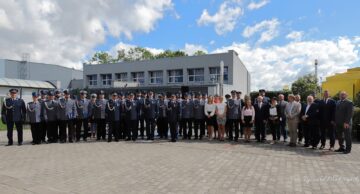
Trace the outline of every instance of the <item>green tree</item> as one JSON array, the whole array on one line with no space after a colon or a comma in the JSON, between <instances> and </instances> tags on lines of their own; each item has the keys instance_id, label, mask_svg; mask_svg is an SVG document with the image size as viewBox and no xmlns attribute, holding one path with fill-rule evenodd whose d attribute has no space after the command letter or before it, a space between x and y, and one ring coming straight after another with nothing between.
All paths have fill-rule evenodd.
<instances>
[{"instance_id":1,"label":"green tree","mask_svg":"<svg viewBox=\"0 0 360 194\"><path fill-rule=\"evenodd\" d=\"M207 53L203 52L205 51L199 50L195 52L194 55L195 56L205 55Z\"/></svg>"},{"instance_id":2,"label":"green tree","mask_svg":"<svg viewBox=\"0 0 360 194\"><path fill-rule=\"evenodd\" d=\"M155 59L166 58L178 57L183 56L188 56L184 51L176 50L178 51L165 50L165 51L155 56Z\"/></svg>"},{"instance_id":3,"label":"green tree","mask_svg":"<svg viewBox=\"0 0 360 194\"><path fill-rule=\"evenodd\" d=\"M291 90L294 94L299 94L301 97L302 101L305 101L308 95L313 94L318 91L319 91L320 87L317 84L317 78L312 74L308 74L299 78L294 82L292 83Z\"/></svg>"},{"instance_id":4,"label":"green tree","mask_svg":"<svg viewBox=\"0 0 360 194\"><path fill-rule=\"evenodd\" d=\"M89 62L91 64L102 64L113 63L117 61L117 59L115 59L108 53L103 51L99 51L95 53Z\"/></svg>"}]
</instances>

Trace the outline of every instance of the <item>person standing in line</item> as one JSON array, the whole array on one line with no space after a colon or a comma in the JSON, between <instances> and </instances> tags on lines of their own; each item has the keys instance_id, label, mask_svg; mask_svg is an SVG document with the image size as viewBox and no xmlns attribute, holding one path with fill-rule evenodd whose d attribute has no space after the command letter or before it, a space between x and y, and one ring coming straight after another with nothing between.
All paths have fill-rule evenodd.
<instances>
[{"instance_id":1,"label":"person standing in line","mask_svg":"<svg viewBox=\"0 0 360 194\"><path fill-rule=\"evenodd\" d=\"M219 97L219 101L216 105L216 117L219 130L219 139L220 141L224 141L225 129L226 120L227 108L227 103L226 105L223 101L223 97L221 96Z\"/></svg>"},{"instance_id":2,"label":"person standing in line","mask_svg":"<svg viewBox=\"0 0 360 194\"><path fill-rule=\"evenodd\" d=\"M250 99L246 99L248 100L245 100L245 104L243 108L242 109L241 117L243 126L244 126L244 132L245 142L249 143L250 142L251 132L252 134L251 130L253 126L255 119L255 108L253 107Z\"/></svg>"},{"instance_id":3,"label":"person standing in line","mask_svg":"<svg viewBox=\"0 0 360 194\"><path fill-rule=\"evenodd\" d=\"M144 110L144 114L146 125L146 130L147 140L154 140L155 132L155 126L156 120L158 116L158 108L156 99L154 97L154 93L151 91L149 91L148 94L147 98L146 98L143 106Z\"/></svg>"},{"instance_id":4,"label":"person standing in line","mask_svg":"<svg viewBox=\"0 0 360 194\"><path fill-rule=\"evenodd\" d=\"M88 114L89 110L88 109L90 100L86 98L87 96L87 92L83 90L81 90L80 93L80 100L79 98L76 102L77 114L78 115L76 121L76 132L75 130L76 138L76 142L79 142L81 137L81 129L83 126L83 140L86 141L89 133L89 124L88 126L89 121L88 117L89 113Z\"/></svg>"},{"instance_id":5,"label":"person standing in line","mask_svg":"<svg viewBox=\"0 0 360 194\"><path fill-rule=\"evenodd\" d=\"M40 125L41 121L41 105L39 101L38 100L38 94L35 92L33 92L32 95L32 102L29 102L27 105L27 114L30 125L31 132L32 136L32 145L42 144L41 143L42 137L42 133Z\"/></svg>"},{"instance_id":6,"label":"person standing in line","mask_svg":"<svg viewBox=\"0 0 360 194\"><path fill-rule=\"evenodd\" d=\"M207 103L205 104L204 111L205 115L207 119L206 121L208 133L209 138L210 142L213 138L214 126L216 124L216 120L215 116L216 106L213 101L214 100L213 96L209 96L208 99Z\"/></svg>"},{"instance_id":7,"label":"person standing in line","mask_svg":"<svg viewBox=\"0 0 360 194\"><path fill-rule=\"evenodd\" d=\"M15 126L17 131L18 139L18 145L21 146L23 142L23 124L26 117L26 108L24 100L21 99L17 97L18 89L11 89L9 90L10 94L10 98L5 99L3 103L1 112L2 118L2 122L7 125L7 132L8 142L7 146L9 146L13 145L13 130L15 124Z\"/></svg>"},{"instance_id":8,"label":"person standing in line","mask_svg":"<svg viewBox=\"0 0 360 194\"><path fill-rule=\"evenodd\" d=\"M305 132L305 126L304 122L303 122L301 117L303 116L300 113L299 117L300 121L298 125L298 144L301 145L304 138ZM301 102L301 97L298 93L296 96L295 94L295 101L301 104L301 109L302 111L305 110L305 109L307 105L306 103Z\"/></svg>"},{"instance_id":9,"label":"person standing in line","mask_svg":"<svg viewBox=\"0 0 360 194\"><path fill-rule=\"evenodd\" d=\"M195 138L197 141L198 137L201 141L205 133L205 120L204 108L205 102L204 102L200 93L196 93L193 101L194 105L194 111L193 109L194 115L194 128ZM200 130L200 137L199 134L199 128Z\"/></svg>"},{"instance_id":10,"label":"person standing in line","mask_svg":"<svg viewBox=\"0 0 360 194\"><path fill-rule=\"evenodd\" d=\"M267 103L265 103L262 96L258 96L257 99L257 104L256 102L254 106L255 112L255 136L257 140L257 142L265 142L266 140L266 132L265 127L268 120L269 113L268 108L269 108Z\"/></svg>"},{"instance_id":11,"label":"person standing in line","mask_svg":"<svg viewBox=\"0 0 360 194\"><path fill-rule=\"evenodd\" d=\"M125 109L126 107L127 116L128 124L129 122L127 133L127 137L126 141L130 141L131 140L136 141L138 137L138 131L139 115L141 106L139 101L134 99L134 94L132 93L131 92L128 99L126 102Z\"/></svg>"},{"instance_id":12,"label":"person standing in line","mask_svg":"<svg viewBox=\"0 0 360 194\"><path fill-rule=\"evenodd\" d=\"M277 102L277 98L275 97L274 96L271 100L271 104L269 104L269 109L268 107L269 113L269 117L268 119L269 127L271 131L273 138L271 144L273 144L277 142L277 133L279 130L279 126L281 114L281 110L280 106Z\"/></svg>"},{"instance_id":13,"label":"person standing in line","mask_svg":"<svg viewBox=\"0 0 360 194\"><path fill-rule=\"evenodd\" d=\"M183 96L186 97L182 100L181 105L181 119L183 134L183 139L187 139L191 140L192 135L193 117L193 110L194 106L193 102L190 98L190 94L187 93Z\"/></svg>"},{"instance_id":14,"label":"person standing in line","mask_svg":"<svg viewBox=\"0 0 360 194\"><path fill-rule=\"evenodd\" d=\"M50 143L56 143L57 141L57 129L58 125L57 116L57 111L58 101L55 100L54 92L53 91L49 91L48 93L48 97L47 101L44 102L42 107L43 115L44 118L46 123L47 129L47 142Z\"/></svg>"},{"instance_id":15,"label":"person standing in line","mask_svg":"<svg viewBox=\"0 0 360 194\"><path fill-rule=\"evenodd\" d=\"M176 142L177 136L177 128L178 122L180 119L181 110L180 109L180 103L177 101L176 96L177 95L173 94L172 93L170 101L167 104L167 120L169 124L170 128L171 140L169 141L174 142Z\"/></svg>"},{"instance_id":16,"label":"person standing in line","mask_svg":"<svg viewBox=\"0 0 360 194\"><path fill-rule=\"evenodd\" d=\"M97 128L96 123L94 116L95 104L96 104L97 94L93 93L92 95L91 93L91 98L89 103L88 106L88 116L90 125L91 137L91 138L95 138L96 136L96 132Z\"/></svg>"},{"instance_id":17,"label":"person standing in line","mask_svg":"<svg viewBox=\"0 0 360 194\"><path fill-rule=\"evenodd\" d=\"M339 146L339 149L335 151L338 152L344 152L342 153L347 154L351 153L352 143L351 135L351 131L352 119L354 110L353 103L348 99L347 98L347 93L343 90L340 94L340 99L337 103L336 107L335 116L336 129ZM344 144L344 139L346 143L346 147Z\"/></svg>"},{"instance_id":18,"label":"person standing in line","mask_svg":"<svg viewBox=\"0 0 360 194\"><path fill-rule=\"evenodd\" d=\"M299 116L301 112L301 104L295 101L295 97L293 94L289 94L288 97L288 103L285 108L285 113L290 135L290 143L287 145L291 147L296 147L297 139L297 131L299 120Z\"/></svg>"},{"instance_id":19,"label":"person standing in line","mask_svg":"<svg viewBox=\"0 0 360 194\"><path fill-rule=\"evenodd\" d=\"M120 104L118 100L118 96L116 92L113 92L110 100L108 100L105 112L106 112L106 119L108 123L109 127L108 134L108 142L112 142L112 138L114 137L116 143L117 142L119 141L119 134L120 114Z\"/></svg>"},{"instance_id":20,"label":"person standing in line","mask_svg":"<svg viewBox=\"0 0 360 194\"><path fill-rule=\"evenodd\" d=\"M97 129L97 141L104 140L106 139L106 123L105 110L107 102L107 101L104 97L105 93L101 90L98 95L98 99L96 101L94 105L94 118L96 123Z\"/></svg>"},{"instance_id":21,"label":"person standing in line","mask_svg":"<svg viewBox=\"0 0 360 194\"><path fill-rule=\"evenodd\" d=\"M288 102L283 99L285 98L283 94L279 94L278 96L279 100L278 103L280 107L281 114L279 120L280 121L279 125L280 127L278 131L277 132L277 139L279 142L281 138L281 134L283 137L283 141L286 142L287 140L287 133L286 126L287 120L286 122L285 108L288 103Z\"/></svg>"},{"instance_id":22,"label":"person standing in line","mask_svg":"<svg viewBox=\"0 0 360 194\"><path fill-rule=\"evenodd\" d=\"M330 146L329 150L334 152L335 140L335 118L336 102L332 99L330 97L329 93L326 89L323 94L323 98L320 102L319 104L320 123L321 143L320 149L324 149L326 144L326 137L329 137L330 142Z\"/></svg>"},{"instance_id":23,"label":"person standing in line","mask_svg":"<svg viewBox=\"0 0 360 194\"><path fill-rule=\"evenodd\" d=\"M237 124L240 117L240 104L236 102L236 91L234 90L232 91L231 92L231 98L227 100L227 111L228 115L227 116L228 123L229 141L238 141L239 135L239 125ZM234 134L235 132L235 136Z\"/></svg>"},{"instance_id":24,"label":"person standing in line","mask_svg":"<svg viewBox=\"0 0 360 194\"><path fill-rule=\"evenodd\" d=\"M136 100L139 107L139 116L138 120L139 124L137 128L139 128L140 132L140 136L142 140L144 140L145 124L145 117L144 106L146 98L146 92L144 92L138 91L137 95L135 100ZM145 135L149 136L148 134Z\"/></svg>"},{"instance_id":25,"label":"person standing in line","mask_svg":"<svg viewBox=\"0 0 360 194\"><path fill-rule=\"evenodd\" d=\"M243 105L244 107L244 101L241 97L242 92L240 91L236 91L236 104L239 104L239 118L237 124L240 131L240 138L243 138L244 132L243 126L241 124L241 114L242 110L241 112Z\"/></svg>"},{"instance_id":26,"label":"person standing in line","mask_svg":"<svg viewBox=\"0 0 360 194\"><path fill-rule=\"evenodd\" d=\"M309 147L311 144L312 148L312 149L316 149L320 139L320 133L318 125L319 119L318 118L319 111L318 104L314 102L314 100L313 96L308 96L307 99L307 104L305 108L301 112L301 118L304 124L303 132L304 134L305 139L305 143L304 147Z\"/></svg>"},{"instance_id":27,"label":"person standing in line","mask_svg":"<svg viewBox=\"0 0 360 194\"><path fill-rule=\"evenodd\" d=\"M75 102L74 100L70 98L70 93L68 90L64 90L64 98L60 98L59 101L57 112L58 114L58 118L60 122L60 140L61 144L66 142L66 137L68 137L68 139L69 143L73 143L74 137L74 129L75 120L77 116L77 111L76 107ZM68 132L66 132L66 127L68 130Z\"/></svg>"},{"instance_id":28,"label":"person standing in line","mask_svg":"<svg viewBox=\"0 0 360 194\"><path fill-rule=\"evenodd\" d=\"M42 108L41 108L41 112L40 116L41 120L40 125L40 134L41 143L47 143L46 139L47 133L46 134L47 129L46 122L44 117L43 108ZM40 98L38 98L38 101L41 106L42 107L45 105L43 105L47 99L47 91L45 90L40 90Z\"/></svg>"},{"instance_id":29,"label":"person standing in line","mask_svg":"<svg viewBox=\"0 0 360 194\"><path fill-rule=\"evenodd\" d=\"M159 136L160 134L160 139L168 139L168 130L167 111L167 100L165 99L165 95L161 94L159 94L158 97L157 107L158 111L157 125L157 129Z\"/></svg>"}]
</instances>

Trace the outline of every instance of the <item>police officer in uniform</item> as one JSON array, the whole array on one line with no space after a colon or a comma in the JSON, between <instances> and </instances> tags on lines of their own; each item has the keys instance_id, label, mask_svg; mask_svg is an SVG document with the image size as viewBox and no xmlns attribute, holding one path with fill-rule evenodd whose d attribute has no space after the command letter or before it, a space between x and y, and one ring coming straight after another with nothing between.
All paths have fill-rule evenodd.
<instances>
[{"instance_id":1,"label":"police officer in uniform","mask_svg":"<svg viewBox=\"0 0 360 194\"><path fill-rule=\"evenodd\" d=\"M74 128L75 120L77 117L77 110L76 105L74 100L70 98L70 93L68 90L64 90L64 98L60 98L59 100L58 109L58 118L60 122L60 142L65 144L67 135L68 135L68 141L73 144L74 134ZM66 133L66 128L68 129L68 133Z\"/></svg>"},{"instance_id":2,"label":"police officer in uniform","mask_svg":"<svg viewBox=\"0 0 360 194\"><path fill-rule=\"evenodd\" d=\"M120 113L119 130L119 139L125 139L126 137L127 124L126 113L125 102L126 104L126 99L124 94L120 92L119 95L119 105Z\"/></svg>"},{"instance_id":3,"label":"police officer in uniform","mask_svg":"<svg viewBox=\"0 0 360 194\"><path fill-rule=\"evenodd\" d=\"M172 142L176 142L177 136L177 126L178 122L180 119L180 103L177 101L175 93L171 95L171 99L168 103L167 106L167 117L170 128L171 139L170 141Z\"/></svg>"},{"instance_id":4,"label":"police officer in uniform","mask_svg":"<svg viewBox=\"0 0 360 194\"><path fill-rule=\"evenodd\" d=\"M43 108L41 108L41 113L40 117L41 119L40 126L40 130L39 135L42 143L46 143L46 133L47 129L46 122L44 117ZM47 98L47 91L45 90L40 90L40 98L38 98L39 104L40 102L41 107L43 107L43 105L47 99L46 96Z\"/></svg>"},{"instance_id":5,"label":"police officer in uniform","mask_svg":"<svg viewBox=\"0 0 360 194\"><path fill-rule=\"evenodd\" d=\"M26 108L25 103L22 99L18 98L17 97L18 90L16 89L10 89L9 91L11 97L6 99L3 103L2 109L1 112L2 118L2 122L7 125L7 132L8 142L7 146L9 146L13 145L13 131L14 125L16 126L18 138L18 146L22 145L23 139L23 123L26 117Z\"/></svg>"},{"instance_id":6,"label":"police officer in uniform","mask_svg":"<svg viewBox=\"0 0 360 194\"><path fill-rule=\"evenodd\" d=\"M140 106L141 106L139 101L134 99L134 94L132 93L131 92L128 99L126 102L125 106L128 123L127 136L128 138L125 140L127 141L131 140L136 141L138 136L138 128L139 118Z\"/></svg>"},{"instance_id":7,"label":"police officer in uniform","mask_svg":"<svg viewBox=\"0 0 360 194\"><path fill-rule=\"evenodd\" d=\"M87 92L83 90L81 90L80 93L80 99L76 101L77 114L76 125L76 140L77 142L80 141L81 135L81 129L83 126L84 131L83 136L83 140L86 141L89 133L89 106L90 100L86 98L87 96Z\"/></svg>"},{"instance_id":8,"label":"police officer in uniform","mask_svg":"<svg viewBox=\"0 0 360 194\"><path fill-rule=\"evenodd\" d=\"M147 140L154 140L155 126L156 120L158 113L158 109L157 102L154 98L154 93L151 91L149 91L148 96L145 100L145 102L143 106L144 107L144 111L146 124L146 130Z\"/></svg>"},{"instance_id":9,"label":"police officer in uniform","mask_svg":"<svg viewBox=\"0 0 360 194\"><path fill-rule=\"evenodd\" d=\"M192 136L192 131L193 113L194 105L192 99L191 101L190 96L189 94L185 94L185 98L181 103L181 120L183 132L183 139L187 139L186 138L190 140Z\"/></svg>"},{"instance_id":10,"label":"police officer in uniform","mask_svg":"<svg viewBox=\"0 0 360 194\"><path fill-rule=\"evenodd\" d=\"M106 115L107 121L109 124L108 138L108 142L111 142L112 140L113 135L117 143L119 141L120 131L119 126L120 128L120 103L117 97L118 96L116 92L113 92L112 94L112 98L107 102L106 111Z\"/></svg>"},{"instance_id":11,"label":"police officer in uniform","mask_svg":"<svg viewBox=\"0 0 360 194\"><path fill-rule=\"evenodd\" d=\"M46 101L42 104L42 108L43 116L45 120L47 129L47 133L48 143L53 143L57 142L57 109L58 103L55 99L54 93L53 91L49 91L48 94L48 100Z\"/></svg>"},{"instance_id":12,"label":"police officer in uniform","mask_svg":"<svg viewBox=\"0 0 360 194\"><path fill-rule=\"evenodd\" d=\"M233 141L238 141L239 135L239 125L238 125L240 113L240 104L235 101L236 99L236 91L232 90L231 93L232 98L230 98L227 102L227 115L228 123L229 137L229 141L235 140ZM235 128L235 136L234 138L233 132Z\"/></svg>"},{"instance_id":13,"label":"police officer in uniform","mask_svg":"<svg viewBox=\"0 0 360 194\"><path fill-rule=\"evenodd\" d=\"M42 139L41 122L41 112L42 114L41 108L42 108L40 103L38 100L38 94L35 92L33 92L32 95L32 99L33 101L28 103L27 106L27 114L30 125L32 136L33 141L32 142L33 145L40 144L41 144Z\"/></svg>"},{"instance_id":14,"label":"police officer in uniform","mask_svg":"<svg viewBox=\"0 0 360 194\"><path fill-rule=\"evenodd\" d=\"M105 110L107 102L107 101L104 97L105 93L101 90L98 95L98 99L97 99L95 104L94 105L94 118L96 122L97 128L97 141L101 140L99 139L105 140L106 138L106 119Z\"/></svg>"},{"instance_id":15,"label":"police officer in uniform","mask_svg":"<svg viewBox=\"0 0 360 194\"><path fill-rule=\"evenodd\" d=\"M200 128L200 140L202 139L205 133L205 117L204 110L205 102L202 98L200 93L196 93L198 94L195 94L195 97L193 101L194 107L193 114L194 112L194 127L195 139L198 139L198 134Z\"/></svg>"},{"instance_id":16,"label":"police officer in uniform","mask_svg":"<svg viewBox=\"0 0 360 194\"><path fill-rule=\"evenodd\" d=\"M165 98L163 94L159 94L158 97L159 98L158 101L157 105L158 107L158 113L157 124L158 134L160 135L160 139L164 138L167 139L168 137L168 129L167 112L167 100L163 99Z\"/></svg>"},{"instance_id":17,"label":"police officer in uniform","mask_svg":"<svg viewBox=\"0 0 360 194\"><path fill-rule=\"evenodd\" d=\"M144 105L146 97L145 98L146 94L144 91L143 93L139 91L137 94L137 98L136 99L137 103L139 106L139 118L138 118L140 126L139 128L140 132L140 135L141 139L144 139L145 123ZM148 134L147 135L148 137Z\"/></svg>"}]
</instances>

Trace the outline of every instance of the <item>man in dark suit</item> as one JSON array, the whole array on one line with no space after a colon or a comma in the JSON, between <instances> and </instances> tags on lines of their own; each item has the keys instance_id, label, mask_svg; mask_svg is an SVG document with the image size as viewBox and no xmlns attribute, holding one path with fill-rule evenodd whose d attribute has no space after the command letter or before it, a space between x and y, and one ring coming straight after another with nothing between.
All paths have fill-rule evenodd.
<instances>
[{"instance_id":1,"label":"man in dark suit","mask_svg":"<svg viewBox=\"0 0 360 194\"><path fill-rule=\"evenodd\" d=\"M266 137L265 126L268 119L269 114L268 107L269 109L268 104L263 102L263 98L262 96L258 96L257 98L257 102L254 106L255 110L255 136L258 142L262 141L266 141Z\"/></svg>"},{"instance_id":2,"label":"man in dark suit","mask_svg":"<svg viewBox=\"0 0 360 194\"><path fill-rule=\"evenodd\" d=\"M149 91L148 96L145 100L144 105L143 105L145 117L146 125L146 130L147 140L154 140L155 128L156 120L158 116L158 108L156 99L154 97L154 93L151 91Z\"/></svg>"},{"instance_id":3,"label":"man in dark suit","mask_svg":"<svg viewBox=\"0 0 360 194\"><path fill-rule=\"evenodd\" d=\"M345 154L349 154L351 151L352 146L351 133L351 129L353 113L353 104L348 98L347 100L347 95L344 91L340 93L340 99L337 103L336 107L335 116L336 131L340 148L335 152L342 152ZM345 136L346 146L345 148L344 144L344 139L343 135Z\"/></svg>"},{"instance_id":4,"label":"man in dark suit","mask_svg":"<svg viewBox=\"0 0 360 194\"><path fill-rule=\"evenodd\" d=\"M319 109L318 104L314 102L314 97L312 96L308 96L307 99L307 104L305 108L301 112L301 118L304 124L303 126L304 126L303 130L305 139L305 143L304 147L309 147L311 144L312 148L312 149L316 149L320 139L320 135L318 125L318 119Z\"/></svg>"},{"instance_id":5,"label":"man in dark suit","mask_svg":"<svg viewBox=\"0 0 360 194\"><path fill-rule=\"evenodd\" d=\"M128 99L125 104L126 114L129 125L128 123L127 137L129 137L125 140L127 141L131 140L136 141L138 137L138 126L140 115L139 116L140 110L140 103L139 101L134 99L134 94L132 93L129 94Z\"/></svg>"},{"instance_id":6,"label":"man in dark suit","mask_svg":"<svg viewBox=\"0 0 360 194\"><path fill-rule=\"evenodd\" d=\"M118 101L118 96L116 92L113 92L112 95L111 99L107 101L106 110L105 108L106 115L106 119L109 125L108 132L108 142L112 142L112 137L116 138L115 139L115 142L118 142L120 137L120 121L121 115L120 117L121 112L120 105L121 107L119 100Z\"/></svg>"},{"instance_id":7,"label":"man in dark suit","mask_svg":"<svg viewBox=\"0 0 360 194\"><path fill-rule=\"evenodd\" d=\"M335 118L336 102L332 99L330 98L329 93L326 89L323 94L323 98L319 103L319 109L320 127L321 141L321 145L320 149L324 149L325 147L326 141L326 137L328 136L330 140L330 150L332 151L334 150L335 140L335 127L334 129L335 122Z\"/></svg>"},{"instance_id":8,"label":"man in dark suit","mask_svg":"<svg viewBox=\"0 0 360 194\"><path fill-rule=\"evenodd\" d=\"M17 97L18 90L16 89L11 89L9 90L10 94L10 98L5 99L4 103L3 104L1 112L2 118L3 123L7 125L7 132L8 142L7 146L9 146L13 145L13 131L14 125L16 126L18 138L18 146L22 145L23 139L23 123L26 117L26 108L25 103L22 99L18 98Z\"/></svg>"},{"instance_id":9,"label":"man in dark suit","mask_svg":"<svg viewBox=\"0 0 360 194\"><path fill-rule=\"evenodd\" d=\"M180 104L176 99L176 95L174 94L171 95L171 99L167 104L167 117L170 128L171 138L171 142L176 142L177 126L177 124L180 119Z\"/></svg>"}]
</instances>

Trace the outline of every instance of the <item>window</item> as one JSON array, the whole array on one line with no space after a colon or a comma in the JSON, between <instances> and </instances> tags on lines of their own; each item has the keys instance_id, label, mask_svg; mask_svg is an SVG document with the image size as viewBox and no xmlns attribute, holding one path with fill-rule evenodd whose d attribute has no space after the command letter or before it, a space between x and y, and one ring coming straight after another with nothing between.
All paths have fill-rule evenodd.
<instances>
[{"instance_id":1,"label":"window","mask_svg":"<svg viewBox=\"0 0 360 194\"><path fill-rule=\"evenodd\" d=\"M211 67L209 68L210 76L210 81L213 82L218 82L220 79L220 67ZM226 65L224 68L224 75L223 73L224 78L224 82L227 82L228 80L228 68Z\"/></svg>"},{"instance_id":2,"label":"window","mask_svg":"<svg viewBox=\"0 0 360 194\"><path fill-rule=\"evenodd\" d=\"M188 69L188 81L191 82L203 82L204 80L204 69L200 68L196 69Z\"/></svg>"},{"instance_id":3,"label":"window","mask_svg":"<svg viewBox=\"0 0 360 194\"><path fill-rule=\"evenodd\" d=\"M132 75L132 81L135 82L142 84L144 84L145 79L144 78L144 72L133 72Z\"/></svg>"},{"instance_id":4,"label":"window","mask_svg":"<svg viewBox=\"0 0 360 194\"><path fill-rule=\"evenodd\" d=\"M163 71L150 71L149 74L150 80L150 84L162 84L163 82Z\"/></svg>"},{"instance_id":5,"label":"window","mask_svg":"<svg viewBox=\"0 0 360 194\"><path fill-rule=\"evenodd\" d=\"M124 82L128 81L127 78L127 73L116 73L115 76L116 80L119 81Z\"/></svg>"},{"instance_id":6,"label":"window","mask_svg":"<svg viewBox=\"0 0 360 194\"><path fill-rule=\"evenodd\" d=\"M101 74L101 82L103 86L110 86L112 82L112 74Z\"/></svg>"},{"instance_id":7,"label":"window","mask_svg":"<svg viewBox=\"0 0 360 194\"><path fill-rule=\"evenodd\" d=\"M97 75L87 75L88 84L89 86L93 86L97 85Z\"/></svg>"},{"instance_id":8,"label":"window","mask_svg":"<svg viewBox=\"0 0 360 194\"><path fill-rule=\"evenodd\" d=\"M169 70L168 73L168 82L171 83L182 83L183 81L183 70Z\"/></svg>"}]
</instances>

